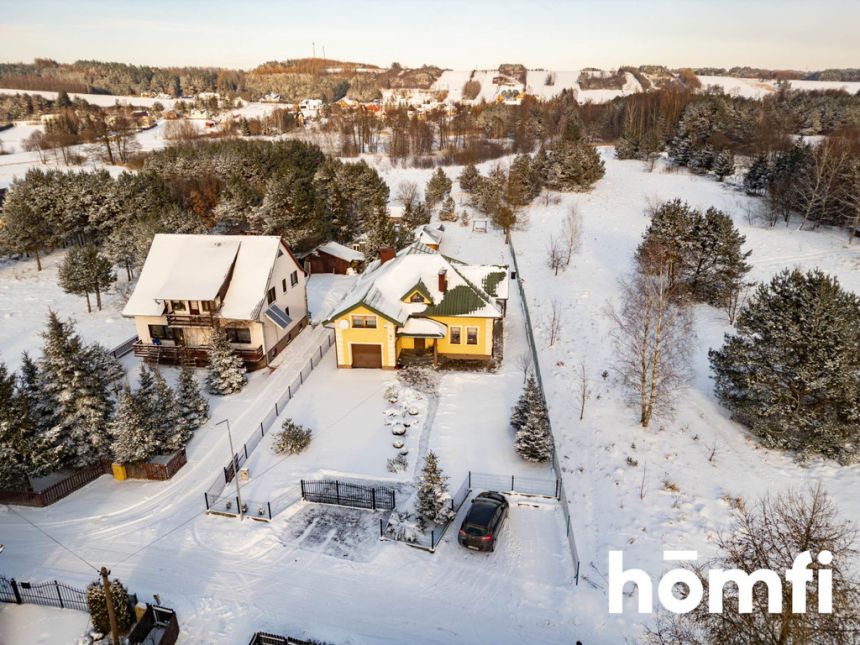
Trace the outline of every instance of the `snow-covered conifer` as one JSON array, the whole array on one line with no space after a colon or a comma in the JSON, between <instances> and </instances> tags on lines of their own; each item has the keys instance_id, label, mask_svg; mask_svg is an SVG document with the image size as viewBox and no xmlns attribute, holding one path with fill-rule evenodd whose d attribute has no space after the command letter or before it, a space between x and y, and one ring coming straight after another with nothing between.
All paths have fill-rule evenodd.
<instances>
[{"instance_id":1,"label":"snow-covered conifer","mask_svg":"<svg viewBox=\"0 0 860 645\"><path fill-rule=\"evenodd\" d=\"M547 411L542 397L538 394L532 402L525 421L516 434L515 448L523 459L534 462L544 462L552 457L553 445L549 427L549 420Z\"/></svg>"},{"instance_id":2,"label":"snow-covered conifer","mask_svg":"<svg viewBox=\"0 0 860 645\"><path fill-rule=\"evenodd\" d=\"M217 395L226 395L240 391L246 383L246 370L243 360L233 350L224 332L219 328L214 328L212 332L209 347L209 372L207 378L207 388L210 393Z\"/></svg>"},{"instance_id":3,"label":"snow-covered conifer","mask_svg":"<svg viewBox=\"0 0 860 645\"><path fill-rule=\"evenodd\" d=\"M428 181L425 192L425 200L428 207L432 209L444 199L451 191L453 183L447 176L441 167L435 170Z\"/></svg>"},{"instance_id":4,"label":"snow-covered conifer","mask_svg":"<svg viewBox=\"0 0 860 645\"><path fill-rule=\"evenodd\" d=\"M420 517L426 521L438 524L444 524L454 518L454 513L451 507L451 498L447 486L448 477L444 475L437 458L433 452L429 451L425 459L417 491L416 511Z\"/></svg>"},{"instance_id":5,"label":"snow-covered conifer","mask_svg":"<svg viewBox=\"0 0 860 645\"><path fill-rule=\"evenodd\" d=\"M723 181L725 177L733 175L735 171L735 159L733 154L729 149L724 149L715 157L713 165L713 170L719 181Z\"/></svg>"},{"instance_id":6,"label":"snow-covered conifer","mask_svg":"<svg viewBox=\"0 0 860 645\"><path fill-rule=\"evenodd\" d=\"M194 431L205 423L209 418L209 405L208 400L201 392L192 367L184 364L180 371L177 393L177 403L179 407L179 424L187 435L186 442Z\"/></svg>"},{"instance_id":7,"label":"snow-covered conifer","mask_svg":"<svg viewBox=\"0 0 860 645\"><path fill-rule=\"evenodd\" d=\"M519 431L523 426L528 418L530 411L534 405L540 398L540 395L534 375L530 375L527 380L522 393L512 412L510 423L514 430Z\"/></svg>"}]
</instances>

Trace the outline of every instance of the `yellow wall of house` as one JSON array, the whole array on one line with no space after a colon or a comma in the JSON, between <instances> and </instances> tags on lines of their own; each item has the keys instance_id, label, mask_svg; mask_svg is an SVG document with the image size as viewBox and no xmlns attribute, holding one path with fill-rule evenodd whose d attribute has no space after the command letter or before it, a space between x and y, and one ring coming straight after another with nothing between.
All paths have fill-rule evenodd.
<instances>
[{"instance_id":1,"label":"yellow wall of house","mask_svg":"<svg viewBox=\"0 0 860 645\"><path fill-rule=\"evenodd\" d=\"M411 350L415 348L415 338L402 336L403 337L398 337L398 356L399 354L399 350L404 349ZM429 338L425 338L425 350L432 350L433 346L437 339Z\"/></svg>"},{"instance_id":2,"label":"yellow wall of house","mask_svg":"<svg viewBox=\"0 0 860 645\"><path fill-rule=\"evenodd\" d=\"M448 332L445 338L439 339L438 344L438 352L442 354L488 356L492 355L493 341L493 318L443 317L432 317L432 319L444 324L448 327ZM467 327L476 327L478 331L478 341L476 345L467 344ZM461 341L459 345L451 343L451 327L461 327Z\"/></svg>"},{"instance_id":3,"label":"yellow wall of house","mask_svg":"<svg viewBox=\"0 0 860 645\"><path fill-rule=\"evenodd\" d=\"M355 344L369 344L382 345L382 366L394 368L396 364L397 352L395 337L395 324L363 306L359 306L351 310L334 321L338 367L352 367L352 355L350 345ZM375 316L377 320L377 328L353 328L351 319L353 315ZM343 325L345 320L348 325Z\"/></svg>"}]
</instances>

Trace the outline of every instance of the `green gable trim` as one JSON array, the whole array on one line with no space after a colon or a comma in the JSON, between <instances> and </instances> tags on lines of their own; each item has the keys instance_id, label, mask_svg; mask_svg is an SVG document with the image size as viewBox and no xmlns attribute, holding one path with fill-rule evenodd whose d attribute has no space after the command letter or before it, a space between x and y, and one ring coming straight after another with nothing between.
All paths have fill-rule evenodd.
<instances>
[{"instance_id":1,"label":"green gable trim","mask_svg":"<svg viewBox=\"0 0 860 645\"><path fill-rule=\"evenodd\" d=\"M408 297L412 295L416 291L422 295L428 302L433 303L433 299L428 289L421 279L419 278L418 282L412 287L403 294L400 299L403 301Z\"/></svg>"},{"instance_id":2,"label":"green gable trim","mask_svg":"<svg viewBox=\"0 0 860 645\"><path fill-rule=\"evenodd\" d=\"M485 292L493 297L497 296L497 287L505 278L507 274L506 270L498 272L489 273L483 280L483 287Z\"/></svg>"},{"instance_id":3,"label":"green gable trim","mask_svg":"<svg viewBox=\"0 0 860 645\"><path fill-rule=\"evenodd\" d=\"M361 307L365 308L371 311L385 319L388 320L396 325L400 325L401 323L387 315L381 311L369 305L362 300L332 315L324 323L330 323L348 314L358 308Z\"/></svg>"}]
</instances>

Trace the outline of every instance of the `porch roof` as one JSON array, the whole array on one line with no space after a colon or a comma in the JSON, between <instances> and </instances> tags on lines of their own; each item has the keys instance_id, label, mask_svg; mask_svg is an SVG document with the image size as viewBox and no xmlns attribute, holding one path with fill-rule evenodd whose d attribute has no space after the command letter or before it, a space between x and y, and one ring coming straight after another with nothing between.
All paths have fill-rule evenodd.
<instances>
[{"instance_id":1,"label":"porch roof","mask_svg":"<svg viewBox=\"0 0 860 645\"><path fill-rule=\"evenodd\" d=\"M397 330L397 336L429 338L444 338L447 334L447 326L442 323L426 318L409 318L404 326Z\"/></svg>"}]
</instances>

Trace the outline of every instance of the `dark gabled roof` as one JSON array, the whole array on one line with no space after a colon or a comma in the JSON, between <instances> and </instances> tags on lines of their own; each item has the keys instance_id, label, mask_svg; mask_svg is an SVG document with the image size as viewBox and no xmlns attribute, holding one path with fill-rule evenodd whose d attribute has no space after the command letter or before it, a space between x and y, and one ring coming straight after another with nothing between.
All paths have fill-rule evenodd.
<instances>
[{"instance_id":1,"label":"dark gabled roof","mask_svg":"<svg viewBox=\"0 0 860 645\"><path fill-rule=\"evenodd\" d=\"M427 287L424 283L422 279L419 278L418 282L414 286L409 289L402 295L400 299L402 300L411 294L416 291L426 298L425 299L431 303L434 301Z\"/></svg>"},{"instance_id":2,"label":"dark gabled roof","mask_svg":"<svg viewBox=\"0 0 860 645\"><path fill-rule=\"evenodd\" d=\"M447 291L441 301L437 304L431 304L423 311L413 315L422 317L445 316L463 316L483 308L487 303L474 288L467 285L459 285Z\"/></svg>"}]
</instances>

